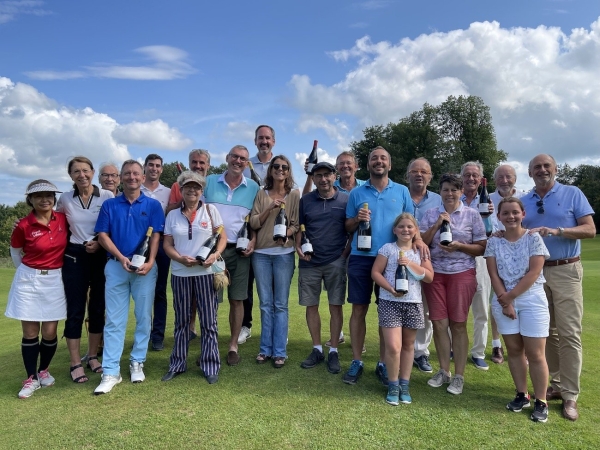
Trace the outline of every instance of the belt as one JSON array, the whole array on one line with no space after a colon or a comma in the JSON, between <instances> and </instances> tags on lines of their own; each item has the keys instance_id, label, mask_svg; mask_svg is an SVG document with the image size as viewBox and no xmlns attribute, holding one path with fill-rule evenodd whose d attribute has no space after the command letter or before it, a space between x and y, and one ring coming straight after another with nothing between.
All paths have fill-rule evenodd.
<instances>
[{"instance_id":1,"label":"belt","mask_svg":"<svg viewBox=\"0 0 600 450\"><path fill-rule=\"evenodd\" d=\"M235 243L227 243L226 246L227 249L234 248L237 246L237 242Z\"/></svg>"},{"instance_id":2,"label":"belt","mask_svg":"<svg viewBox=\"0 0 600 450\"><path fill-rule=\"evenodd\" d=\"M81 249L85 250L86 246L84 244L80 244L69 242L68 245L68 247L74 248Z\"/></svg>"},{"instance_id":3,"label":"belt","mask_svg":"<svg viewBox=\"0 0 600 450\"><path fill-rule=\"evenodd\" d=\"M546 261L543 266L559 266L567 264L570 264L575 262L580 261L580 257L576 255L576 257L565 259L558 260Z\"/></svg>"}]
</instances>

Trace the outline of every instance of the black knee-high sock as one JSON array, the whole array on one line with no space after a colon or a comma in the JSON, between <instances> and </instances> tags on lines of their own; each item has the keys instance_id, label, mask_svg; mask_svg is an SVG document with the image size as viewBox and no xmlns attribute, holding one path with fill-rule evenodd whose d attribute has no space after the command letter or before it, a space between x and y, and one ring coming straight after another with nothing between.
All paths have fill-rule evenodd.
<instances>
[{"instance_id":1,"label":"black knee-high sock","mask_svg":"<svg viewBox=\"0 0 600 450\"><path fill-rule=\"evenodd\" d=\"M40 348L40 360L39 371L46 370L49 366L52 359L55 354L57 347L57 336L51 340L47 340L42 337Z\"/></svg>"},{"instance_id":2,"label":"black knee-high sock","mask_svg":"<svg viewBox=\"0 0 600 450\"><path fill-rule=\"evenodd\" d=\"M39 339L38 337L29 339L22 337L22 355L24 364L27 374L28 378L32 375L37 380L37 374L36 367L40 350Z\"/></svg>"}]
</instances>

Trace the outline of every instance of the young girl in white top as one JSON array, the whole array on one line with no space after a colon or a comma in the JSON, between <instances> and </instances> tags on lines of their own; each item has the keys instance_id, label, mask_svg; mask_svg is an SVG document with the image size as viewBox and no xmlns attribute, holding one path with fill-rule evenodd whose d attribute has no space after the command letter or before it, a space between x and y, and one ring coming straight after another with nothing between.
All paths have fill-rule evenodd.
<instances>
[{"instance_id":1,"label":"young girl in white top","mask_svg":"<svg viewBox=\"0 0 600 450\"><path fill-rule=\"evenodd\" d=\"M433 270L429 260L422 260L418 251L413 250L413 239L419 230L416 220L410 213L402 213L396 219L393 226L393 232L397 238L397 242L385 244L379 251L372 269L372 278L381 289L378 300L379 325L382 331L385 344L385 361L388 371L388 391L386 402L395 406L401 402L409 405L412 401L409 391L409 381L414 359L414 345L417 329L424 327L424 320L420 281L430 283L433 279ZM398 264L406 266L408 274L407 293L396 289L396 272Z\"/></svg>"},{"instance_id":2,"label":"young girl in white top","mask_svg":"<svg viewBox=\"0 0 600 450\"><path fill-rule=\"evenodd\" d=\"M543 287L545 280L542 274L545 259L550 256L539 233L531 233L522 227L522 221L525 214L523 203L518 198L508 197L499 202L497 216L505 228L504 236L490 238L484 255L495 294L492 303L492 312L500 332L503 336L509 355L509 366L517 393L515 399L506 405L508 411L519 412L530 405L530 398L527 388L527 360L536 398L534 410L530 417L535 422L546 422L548 411L546 403L546 392L548 376L548 370L545 354L545 345L549 330L549 316L548 303Z\"/></svg>"}]
</instances>

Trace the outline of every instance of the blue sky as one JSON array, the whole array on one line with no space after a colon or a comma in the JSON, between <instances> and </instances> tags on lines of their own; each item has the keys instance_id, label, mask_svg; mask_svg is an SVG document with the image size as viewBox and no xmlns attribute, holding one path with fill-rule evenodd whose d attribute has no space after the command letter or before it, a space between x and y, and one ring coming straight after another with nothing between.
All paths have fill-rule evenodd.
<instances>
[{"instance_id":1,"label":"blue sky","mask_svg":"<svg viewBox=\"0 0 600 450\"><path fill-rule=\"evenodd\" d=\"M21 199L27 182L42 175L67 189L66 163L69 157L83 153L96 163L142 157L154 151L167 161L185 160L191 148L208 148L217 165L234 144L245 144L254 154L253 131L258 124L269 123L277 132L276 153L286 153L293 161L297 182L303 182L301 163L317 138L322 158L330 159L360 137L365 126L397 121L427 103L438 104L450 95L480 95L491 108L499 146L509 153L509 161L517 167L520 187L531 186L526 173L527 160L541 151L553 154L559 162L600 164L600 19L600 2L575 0L485 1L238 1L209 2L177 1L0 1L0 175L3 181L0 203L11 204Z\"/></svg>"}]
</instances>

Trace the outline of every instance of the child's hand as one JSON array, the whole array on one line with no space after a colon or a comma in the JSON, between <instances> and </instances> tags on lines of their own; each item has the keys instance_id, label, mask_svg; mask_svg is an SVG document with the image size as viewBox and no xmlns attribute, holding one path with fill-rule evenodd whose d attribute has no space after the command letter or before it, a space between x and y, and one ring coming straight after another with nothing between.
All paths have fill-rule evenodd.
<instances>
[{"instance_id":1,"label":"child's hand","mask_svg":"<svg viewBox=\"0 0 600 450\"><path fill-rule=\"evenodd\" d=\"M398 264L401 265L408 266L408 265L410 262L410 260L405 256L398 258Z\"/></svg>"}]
</instances>

